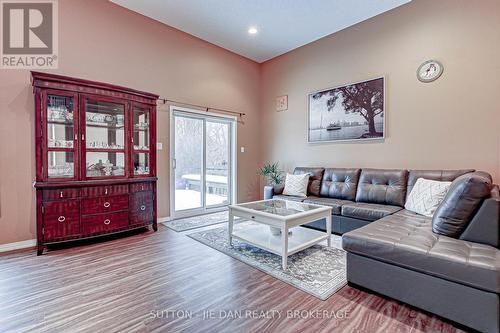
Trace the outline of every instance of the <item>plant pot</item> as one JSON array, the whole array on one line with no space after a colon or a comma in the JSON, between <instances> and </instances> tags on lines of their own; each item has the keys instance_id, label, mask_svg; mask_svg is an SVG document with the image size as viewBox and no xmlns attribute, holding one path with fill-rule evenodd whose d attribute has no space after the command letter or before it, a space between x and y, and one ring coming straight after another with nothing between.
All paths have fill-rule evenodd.
<instances>
[{"instance_id":1,"label":"plant pot","mask_svg":"<svg viewBox=\"0 0 500 333\"><path fill-rule=\"evenodd\" d=\"M267 186L264 186L263 195L264 200L268 200L272 199L273 195L273 193L274 187L269 185L265 185Z\"/></svg>"},{"instance_id":2,"label":"plant pot","mask_svg":"<svg viewBox=\"0 0 500 333\"><path fill-rule=\"evenodd\" d=\"M279 228L274 227L270 226L269 227L270 231L272 235L277 236L281 235L281 229Z\"/></svg>"},{"instance_id":3,"label":"plant pot","mask_svg":"<svg viewBox=\"0 0 500 333\"><path fill-rule=\"evenodd\" d=\"M270 226L269 227L270 231L272 235L276 236L280 236L281 234L281 229L276 227ZM289 230L288 233L288 235L291 235L292 234L292 230Z\"/></svg>"}]
</instances>

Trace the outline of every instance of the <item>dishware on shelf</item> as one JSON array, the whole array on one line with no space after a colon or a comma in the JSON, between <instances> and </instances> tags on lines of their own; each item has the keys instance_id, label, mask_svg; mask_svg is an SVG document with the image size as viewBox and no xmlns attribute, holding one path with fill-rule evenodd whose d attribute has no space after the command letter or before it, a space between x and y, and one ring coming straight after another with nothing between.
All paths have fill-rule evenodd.
<instances>
[{"instance_id":1,"label":"dishware on shelf","mask_svg":"<svg viewBox=\"0 0 500 333\"><path fill-rule=\"evenodd\" d=\"M124 145L121 145L113 143L109 144L104 142L92 142L88 141L87 143L87 147L89 148L108 149L112 149L121 150L125 149Z\"/></svg>"},{"instance_id":2,"label":"dishware on shelf","mask_svg":"<svg viewBox=\"0 0 500 333\"><path fill-rule=\"evenodd\" d=\"M66 122L70 121L69 122L73 121L73 113L68 111L66 108L58 107L50 107L48 110L48 121Z\"/></svg>"},{"instance_id":3,"label":"dishware on shelf","mask_svg":"<svg viewBox=\"0 0 500 333\"><path fill-rule=\"evenodd\" d=\"M73 148L74 146L74 145L73 141L69 140L61 140L49 139L48 142L48 146L52 148Z\"/></svg>"},{"instance_id":4,"label":"dishware on shelf","mask_svg":"<svg viewBox=\"0 0 500 333\"><path fill-rule=\"evenodd\" d=\"M62 165L58 165L50 166L48 168L48 175L51 177L57 177L72 176L73 174L73 163L66 163Z\"/></svg>"},{"instance_id":5,"label":"dishware on shelf","mask_svg":"<svg viewBox=\"0 0 500 333\"><path fill-rule=\"evenodd\" d=\"M145 122L139 122L134 125L134 128L137 130L145 130L149 129L149 123Z\"/></svg>"},{"instance_id":6,"label":"dishware on shelf","mask_svg":"<svg viewBox=\"0 0 500 333\"><path fill-rule=\"evenodd\" d=\"M142 175L149 174L149 167L145 166L136 166L135 169L135 174L138 175Z\"/></svg>"}]
</instances>

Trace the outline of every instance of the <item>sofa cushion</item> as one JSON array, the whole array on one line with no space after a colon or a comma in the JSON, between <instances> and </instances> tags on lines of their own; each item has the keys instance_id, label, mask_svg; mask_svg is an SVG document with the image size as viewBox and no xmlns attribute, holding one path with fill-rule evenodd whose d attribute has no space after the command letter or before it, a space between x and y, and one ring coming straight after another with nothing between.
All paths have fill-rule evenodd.
<instances>
[{"instance_id":1,"label":"sofa cushion","mask_svg":"<svg viewBox=\"0 0 500 333\"><path fill-rule=\"evenodd\" d=\"M361 169L333 168L326 168L324 174L321 186L320 196L325 197L354 201L356 196L356 191Z\"/></svg>"},{"instance_id":2,"label":"sofa cushion","mask_svg":"<svg viewBox=\"0 0 500 333\"><path fill-rule=\"evenodd\" d=\"M395 206L375 204L355 202L343 204L341 208L341 212L342 216L345 216L370 221L374 221L386 216L394 213L402 209L401 207Z\"/></svg>"},{"instance_id":3,"label":"sofa cushion","mask_svg":"<svg viewBox=\"0 0 500 333\"><path fill-rule=\"evenodd\" d=\"M332 214L335 215L340 215L341 213L341 209L342 205L346 204L353 203L352 201L344 200L329 198L320 197L320 198L307 199L303 202L319 205L322 205L332 207Z\"/></svg>"},{"instance_id":4,"label":"sofa cushion","mask_svg":"<svg viewBox=\"0 0 500 333\"><path fill-rule=\"evenodd\" d=\"M291 201L297 201L301 202L305 200L307 198L295 196L284 195L280 194L281 195L274 195L273 198L274 199L286 200Z\"/></svg>"},{"instance_id":5,"label":"sofa cushion","mask_svg":"<svg viewBox=\"0 0 500 333\"><path fill-rule=\"evenodd\" d=\"M361 172L360 178L357 189L356 201L362 202L400 206L404 206L406 195L406 191L408 174L408 170L394 170L372 169L363 169Z\"/></svg>"},{"instance_id":6,"label":"sofa cushion","mask_svg":"<svg viewBox=\"0 0 500 333\"><path fill-rule=\"evenodd\" d=\"M500 250L490 246L455 239L433 233L431 218L420 216L407 211L401 211L395 214L385 217L366 226L344 234L342 238L342 246L346 251L445 279L451 281L496 293L500 293Z\"/></svg>"},{"instance_id":7,"label":"sofa cushion","mask_svg":"<svg viewBox=\"0 0 500 333\"><path fill-rule=\"evenodd\" d=\"M476 213L469 223L466 229L462 233L459 238L463 240L485 244L500 248L500 189L498 185L494 185L489 198L485 199Z\"/></svg>"},{"instance_id":8,"label":"sofa cushion","mask_svg":"<svg viewBox=\"0 0 500 333\"><path fill-rule=\"evenodd\" d=\"M310 175L309 180L307 192L308 195L319 196L320 192L321 183L325 169L324 168L302 167L295 167L293 174L298 175L307 173Z\"/></svg>"},{"instance_id":9,"label":"sofa cushion","mask_svg":"<svg viewBox=\"0 0 500 333\"><path fill-rule=\"evenodd\" d=\"M416 219L426 220L430 219L430 218L408 210L404 209L401 210L393 214L394 216L409 217L410 217L415 220Z\"/></svg>"},{"instance_id":10,"label":"sofa cushion","mask_svg":"<svg viewBox=\"0 0 500 333\"><path fill-rule=\"evenodd\" d=\"M464 169L460 170L411 170L409 171L407 187L407 198L412 190L416 182L419 178L423 178L431 180L442 181L448 181L452 182L454 180L458 177L467 173L474 172L474 169Z\"/></svg>"},{"instance_id":11,"label":"sofa cushion","mask_svg":"<svg viewBox=\"0 0 500 333\"><path fill-rule=\"evenodd\" d=\"M307 197L307 191L310 174L306 174L294 175L286 173L285 184L283 192L283 195L297 196L302 197Z\"/></svg>"},{"instance_id":12,"label":"sofa cushion","mask_svg":"<svg viewBox=\"0 0 500 333\"><path fill-rule=\"evenodd\" d=\"M492 180L490 175L484 172L476 172L472 173L468 173L457 178L453 181L447 194L442 202L435 212L432 221L432 230L436 233L451 237L458 238L465 229L479 207L483 200L490 196L492 185Z\"/></svg>"},{"instance_id":13,"label":"sofa cushion","mask_svg":"<svg viewBox=\"0 0 500 333\"><path fill-rule=\"evenodd\" d=\"M406 200L405 209L430 217L432 217L435 211L444 198L451 184L449 181L441 181L431 180L423 178L419 178L416 182Z\"/></svg>"}]
</instances>

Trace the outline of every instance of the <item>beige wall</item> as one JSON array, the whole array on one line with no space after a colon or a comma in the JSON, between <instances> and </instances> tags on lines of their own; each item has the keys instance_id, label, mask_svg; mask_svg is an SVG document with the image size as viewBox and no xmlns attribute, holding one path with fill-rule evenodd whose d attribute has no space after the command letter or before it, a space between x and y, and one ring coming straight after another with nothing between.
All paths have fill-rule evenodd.
<instances>
[{"instance_id":1,"label":"beige wall","mask_svg":"<svg viewBox=\"0 0 500 333\"><path fill-rule=\"evenodd\" d=\"M245 125L238 125L238 146L245 146L245 154L238 153L238 196L241 201L255 199L258 195L258 179L255 173L259 159L259 88L259 65L244 58L103 0L61 0L59 4L59 69L54 73L112 83L159 94L177 100L246 112ZM0 70L0 244L32 239L36 236L34 192L31 185L34 178L34 113L29 71L20 70ZM158 119L158 140L164 144L164 150L159 152L158 161L159 185L159 216L164 217L169 215L168 174L169 115L165 107L160 107Z\"/></svg>"},{"instance_id":2,"label":"beige wall","mask_svg":"<svg viewBox=\"0 0 500 333\"><path fill-rule=\"evenodd\" d=\"M238 146L245 146L245 153L238 153L238 200L245 201L258 198L260 190L255 171L261 161L278 161L289 170L296 165L349 166L395 168L460 168L471 167L488 171L500 182L500 108L496 98L500 85L500 3L495 0L470 1L462 0L419 0L298 49L260 65L205 42L105 1L95 0L63 0L59 2L60 67L55 73L117 84L162 95L177 100L246 112L245 123L238 125ZM31 187L34 176L34 119L33 102L28 71L0 69L0 244L35 238L35 209L34 192ZM387 137L384 142L327 144L306 144L307 92L374 77L386 76ZM159 185L159 215L163 217L169 214L168 173L169 114L166 107L160 107L158 117L158 140L165 145L158 157ZM419 83L414 75L418 64L430 58L441 60L446 70L439 80L430 84ZM274 112L275 96L289 94L289 110L281 113Z\"/></svg>"},{"instance_id":3,"label":"beige wall","mask_svg":"<svg viewBox=\"0 0 500 333\"><path fill-rule=\"evenodd\" d=\"M500 89L500 2L495 0L470 1L464 0L415 0L408 4L269 61L262 66L261 86L263 137L263 160L278 161L289 171L296 165L344 167L417 168L441 169L469 167L488 171L500 182L500 104L497 99ZM360 143L310 144L306 142L307 120L307 92L379 76L386 76L386 139L381 142ZM445 68L442 78L426 85L416 79L416 69L422 62L432 58L440 60ZM289 95L289 111L278 113L274 111L275 96Z\"/></svg>"}]
</instances>

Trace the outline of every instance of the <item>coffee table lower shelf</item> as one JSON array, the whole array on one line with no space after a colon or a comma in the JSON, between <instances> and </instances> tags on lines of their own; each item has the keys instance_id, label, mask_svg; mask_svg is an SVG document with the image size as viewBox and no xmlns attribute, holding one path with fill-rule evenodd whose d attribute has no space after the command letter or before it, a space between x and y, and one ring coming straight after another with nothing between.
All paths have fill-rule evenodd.
<instances>
[{"instance_id":1,"label":"coffee table lower shelf","mask_svg":"<svg viewBox=\"0 0 500 333\"><path fill-rule=\"evenodd\" d=\"M247 243L280 256L282 256L283 242L282 235L273 235L267 225L260 224L258 225L246 226L240 229L233 230L232 237L239 239ZM329 238L329 235L316 230L303 227L296 227L291 229L292 234L288 236L288 247L286 256L289 256L295 253L303 250L313 245Z\"/></svg>"}]
</instances>

